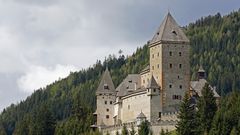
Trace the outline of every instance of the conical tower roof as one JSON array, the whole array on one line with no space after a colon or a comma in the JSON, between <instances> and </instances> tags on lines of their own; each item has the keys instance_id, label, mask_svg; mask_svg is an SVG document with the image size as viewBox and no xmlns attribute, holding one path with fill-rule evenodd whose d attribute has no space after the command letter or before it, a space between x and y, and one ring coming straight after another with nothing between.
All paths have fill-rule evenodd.
<instances>
[{"instance_id":1,"label":"conical tower roof","mask_svg":"<svg viewBox=\"0 0 240 135\"><path fill-rule=\"evenodd\" d=\"M147 88L160 88L153 76L153 74L148 85L147 84Z\"/></svg>"},{"instance_id":2,"label":"conical tower roof","mask_svg":"<svg viewBox=\"0 0 240 135\"><path fill-rule=\"evenodd\" d=\"M153 37L153 40L152 38L151 43L160 42L168 41L171 42L171 41L174 42L184 42L189 43L189 39L186 36L182 30L176 22L170 13L168 12L167 16L164 19L162 23Z\"/></svg>"},{"instance_id":3,"label":"conical tower roof","mask_svg":"<svg viewBox=\"0 0 240 135\"><path fill-rule=\"evenodd\" d=\"M100 83L97 89L96 93L115 93L115 89L112 79L110 75L110 73L108 69L107 67L103 75Z\"/></svg>"},{"instance_id":4,"label":"conical tower roof","mask_svg":"<svg viewBox=\"0 0 240 135\"><path fill-rule=\"evenodd\" d=\"M201 64L198 71L199 72L205 72L205 71L202 66Z\"/></svg>"}]
</instances>

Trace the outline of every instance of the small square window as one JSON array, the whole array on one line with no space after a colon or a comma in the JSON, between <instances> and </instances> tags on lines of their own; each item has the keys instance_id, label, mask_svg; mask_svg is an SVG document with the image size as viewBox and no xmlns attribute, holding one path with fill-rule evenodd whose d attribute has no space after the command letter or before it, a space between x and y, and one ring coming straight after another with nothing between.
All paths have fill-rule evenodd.
<instances>
[{"instance_id":1,"label":"small square window","mask_svg":"<svg viewBox=\"0 0 240 135\"><path fill-rule=\"evenodd\" d=\"M157 67L159 68L160 67L158 63Z\"/></svg>"},{"instance_id":2,"label":"small square window","mask_svg":"<svg viewBox=\"0 0 240 135\"><path fill-rule=\"evenodd\" d=\"M180 85L179 88L182 89L182 85Z\"/></svg>"},{"instance_id":3,"label":"small square window","mask_svg":"<svg viewBox=\"0 0 240 135\"><path fill-rule=\"evenodd\" d=\"M154 54L152 54L152 58L154 58Z\"/></svg>"},{"instance_id":4,"label":"small square window","mask_svg":"<svg viewBox=\"0 0 240 135\"><path fill-rule=\"evenodd\" d=\"M110 104L112 104L112 101L110 101Z\"/></svg>"},{"instance_id":5,"label":"small square window","mask_svg":"<svg viewBox=\"0 0 240 135\"><path fill-rule=\"evenodd\" d=\"M169 85L169 88L172 88L172 85Z\"/></svg>"},{"instance_id":6,"label":"small square window","mask_svg":"<svg viewBox=\"0 0 240 135\"><path fill-rule=\"evenodd\" d=\"M172 56L172 52L170 50L169 55Z\"/></svg>"},{"instance_id":7,"label":"small square window","mask_svg":"<svg viewBox=\"0 0 240 135\"><path fill-rule=\"evenodd\" d=\"M159 51L157 55L159 58Z\"/></svg>"},{"instance_id":8,"label":"small square window","mask_svg":"<svg viewBox=\"0 0 240 135\"><path fill-rule=\"evenodd\" d=\"M183 53L179 52L179 56L182 56L182 54Z\"/></svg>"},{"instance_id":9,"label":"small square window","mask_svg":"<svg viewBox=\"0 0 240 135\"><path fill-rule=\"evenodd\" d=\"M156 92L156 89L152 90L155 92Z\"/></svg>"},{"instance_id":10,"label":"small square window","mask_svg":"<svg viewBox=\"0 0 240 135\"><path fill-rule=\"evenodd\" d=\"M128 110L130 110L130 105L128 105Z\"/></svg>"},{"instance_id":11,"label":"small square window","mask_svg":"<svg viewBox=\"0 0 240 135\"><path fill-rule=\"evenodd\" d=\"M107 101L105 101L105 104L107 104Z\"/></svg>"},{"instance_id":12,"label":"small square window","mask_svg":"<svg viewBox=\"0 0 240 135\"><path fill-rule=\"evenodd\" d=\"M106 115L106 118L109 119L109 115Z\"/></svg>"},{"instance_id":13,"label":"small square window","mask_svg":"<svg viewBox=\"0 0 240 135\"><path fill-rule=\"evenodd\" d=\"M109 112L109 109L107 107L106 111Z\"/></svg>"},{"instance_id":14,"label":"small square window","mask_svg":"<svg viewBox=\"0 0 240 135\"><path fill-rule=\"evenodd\" d=\"M172 68L172 64L170 64L170 68Z\"/></svg>"},{"instance_id":15,"label":"small square window","mask_svg":"<svg viewBox=\"0 0 240 135\"><path fill-rule=\"evenodd\" d=\"M179 68L182 68L182 64L179 64Z\"/></svg>"},{"instance_id":16,"label":"small square window","mask_svg":"<svg viewBox=\"0 0 240 135\"><path fill-rule=\"evenodd\" d=\"M152 70L154 70L154 66L152 66Z\"/></svg>"}]
</instances>

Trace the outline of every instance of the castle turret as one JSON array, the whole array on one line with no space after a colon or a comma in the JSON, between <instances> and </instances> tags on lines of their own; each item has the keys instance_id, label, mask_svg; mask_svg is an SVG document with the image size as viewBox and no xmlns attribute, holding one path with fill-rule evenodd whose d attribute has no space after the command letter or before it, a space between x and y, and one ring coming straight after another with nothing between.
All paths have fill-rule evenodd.
<instances>
[{"instance_id":1,"label":"castle turret","mask_svg":"<svg viewBox=\"0 0 240 135\"><path fill-rule=\"evenodd\" d=\"M153 75L152 75L149 83L147 87L147 95L150 96L150 122L155 122L159 120L159 118L161 118L162 109L162 105L159 103L161 102L160 87L157 83Z\"/></svg>"},{"instance_id":2,"label":"castle turret","mask_svg":"<svg viewBox=\"0 0 240 135\"><path fill-rule=\"evenodd\" d=\"M103 75L97 90L96 92L97 100L97 109L95 113L94 113L97 118L97 125L102 126L100 125L104 125L103 124L107 126L115 124L114 123L113 117L114 111L114 107L113 103L115 102L116 93L114 85L108 69L106 69Z\"/></svg>"},{"instance_id":3,"label":"castle turret","mask_svg":"<svg viewBox=\"0 0 240 135\"><path fill-rule=\"evenodd\" d=\"M202 79L206 79L206 75L205 71L202 66L201 64L200 67L198 71L198 80Z\"/></svg>"},{"instance_id":4,"label":"castle turret","mask_svg":"<svg viewBox=\"0 0 240 135\"><path fill-rule=\"evenodd\" d=\"M154 77L159 86L161 86L161 93L162 99L161 103L165 111L177 111L177 107L179 106L181 100L184 95L185 91L189 90L190 78L190 72L189 54L190 44L189 40L186 36L182 30L178 25L170 13L169 12L160 26L150 42L149 46L150 50L150 72Z\"/></svg>"}]
</instances>

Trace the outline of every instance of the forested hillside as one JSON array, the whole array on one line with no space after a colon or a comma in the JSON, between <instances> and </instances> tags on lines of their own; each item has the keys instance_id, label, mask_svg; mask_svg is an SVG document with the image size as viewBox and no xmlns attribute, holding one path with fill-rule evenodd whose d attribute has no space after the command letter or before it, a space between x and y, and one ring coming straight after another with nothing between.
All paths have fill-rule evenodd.
<instances>
[{"instance_id":1,"label":"forested hillside","mask_svg":"<svg viewBox=\"0 0 240 135\"><path fill-rule=\"evenodd\" d=\"M118 57L111 55L103 62L97 61L92 67L78 72L72 73L66 78L55 82L44 89L40 89L35 92L25 100L16 105L12 105L4 110L0 116L0 134L5 134L9 135L14 134L18 135L35 134L33 133L43 134L49 131L48 134L72 134L80 134L89 131L89 127L93 120L92 114L95 110L95 91L99 83L101 76L107 65L110 70L115 86L116 86L130 73L138 73L149 63L149 57L148 46L144 45L142 48L138 48L135 53L131 56L126 57L122 55ZM202 64L208 74L208 79L212 85L216 85L219 93L223 95L233 90L240 90L240 29L240 10L223 17L219 14L202 18L194 23L192 23L185 27L185 31L191 42L191 67L192 79L196 78L195 72L199 69L199 64Z\"/></svg>"}]
</instances>

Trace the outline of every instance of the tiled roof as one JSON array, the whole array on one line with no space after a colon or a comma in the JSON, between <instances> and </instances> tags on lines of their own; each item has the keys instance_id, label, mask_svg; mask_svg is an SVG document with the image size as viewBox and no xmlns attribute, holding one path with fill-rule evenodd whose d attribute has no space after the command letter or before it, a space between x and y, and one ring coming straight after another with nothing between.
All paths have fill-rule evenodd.
<instances>
[{"instance_id":1,"label":"tiled roof","mask_svg":"<svg viewBox=\"0 0 240 135\"><path fill-rule=\"evenodd\" d=\"M175 41L187 42L188 44L189 40L186 36L182 30L176 22L170 13L168 13L166 17L165 16L164 20L153 37L153 39L149 42L152 43L160 41L174 41L177 42Z\"/></svg>"},{"instance_id":2,"label":"tiled roof","mask_svg":"<svg viewBox=\"0 0 240 135\"><path fill-rule=\"evenodd\" d=\"M192 91L193 89L196 93L197 92L198 95L201 96L202 96L201 92L204 86L207 82L205 79L200 79L197 81L191 81L190 83ZM218 93L216 91L211 85L210 88L211 86L211 90L213 90L214 96L215 97L220 97Z\"/></svg>"},{"instance_id":3,"label":"tiled roof","mask_svg":"<svg viewBox=\"0 0 240 135\"><path fill-rule=\"evenodd\" d=\"M147 88L160 88L153 76L152 74L152 76L149 83L148 82Z\"/></svg>"},{"instance_id":4,"label":"tiled roof","mask_svg":"<svg viewBox=\"0 0 240 135\"><path fill-rule=\"evenodd\" d=\"M106 69L103 75L100 83L97 89L96 93L115 93L115 89L112 79L110 75L110 73L108 69Z\"/></svg>"}]
</instances>

